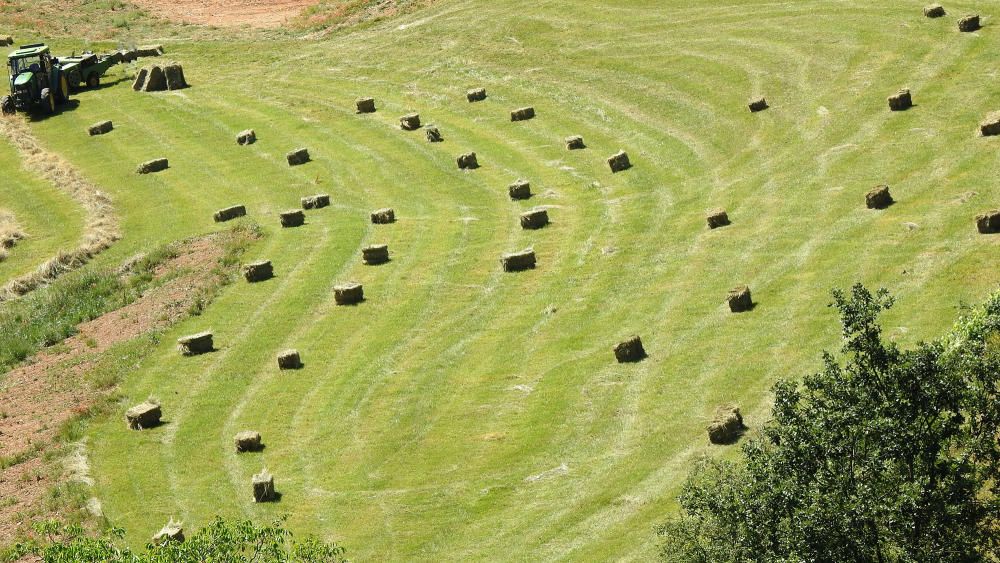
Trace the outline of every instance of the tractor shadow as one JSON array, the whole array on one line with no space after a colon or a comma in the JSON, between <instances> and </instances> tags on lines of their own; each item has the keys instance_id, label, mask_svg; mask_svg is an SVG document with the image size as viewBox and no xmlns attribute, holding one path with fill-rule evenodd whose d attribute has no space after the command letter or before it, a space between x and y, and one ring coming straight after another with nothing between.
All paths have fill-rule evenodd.
<instances>
[{"instance_id":1,"label":"tractor shadow","mask_svg":"<svg viewBox=\"0 0 1000 563\"><path fill-rule=\"evenodd\" d=\"M51 114L44 113L40 110L36 109L28 113L29 119L32 122L38 122L47 120L47 119L56 117L64 113L68 113L76 110L80 106L80 101L75 99L70 99L65 103L57 106L55 113Z\"/></svg>"},{"instance_id":2,"label":"tractor shadow","mask_svg":"<svg viewBox=\"0 0 1000 563\"><path fill-rule=\"evenodd\" d=\"M83 86L71 95L77 96L91 92L113 87L123 82L131 82L135 79L128 76L120 76L117 78L112 79L105 75L98 86L94 88Z\"/></svg>"}]
</instances>

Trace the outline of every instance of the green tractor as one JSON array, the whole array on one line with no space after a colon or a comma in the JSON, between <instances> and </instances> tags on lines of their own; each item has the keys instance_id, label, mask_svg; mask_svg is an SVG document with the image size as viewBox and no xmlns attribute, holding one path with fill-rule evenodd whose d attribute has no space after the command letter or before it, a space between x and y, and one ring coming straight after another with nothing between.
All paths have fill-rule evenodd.
<instances>
[{"instance_id":1,"label":"green tractor","mask_svg":"<svg viewBox=\"0 0 1000 563\"><path fill-rule=\"evenodd\" d=\"M48 46L42 44L24 45L8 55L8 68L10 76L10 94L0 99L0 109L5 114L10 114L16 111L28 111L37 107L47 114L55 113L57 105L67 102L70 94L67 76L59 62L52 57Z\"/></svg>"}]
</instances>

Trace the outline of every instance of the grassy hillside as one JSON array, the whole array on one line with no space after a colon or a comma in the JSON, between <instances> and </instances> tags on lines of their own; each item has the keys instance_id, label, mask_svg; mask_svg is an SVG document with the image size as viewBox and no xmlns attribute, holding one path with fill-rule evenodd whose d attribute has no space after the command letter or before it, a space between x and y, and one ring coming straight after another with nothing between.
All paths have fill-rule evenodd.
<instances>
[{"instance_id":1,"label":"grassy hillside","mask_svg":"<svg viewBox=\"0 0 1000 563\"><path fill-rule=\"evenodd\" d=\"M977 122L1000 104L991 70L1000 42L989 13L980 33L958 34L955 16L976 9L971 1L951 4L946 19L923 19L918 2L823 1L763 4L749 1L547 2L444 0L425 10L319 40L167 42L170 57L183 63L192 89L166 94L134 94L126 80L80 96L79 108L31 125L49 148L65 156L114 197L126 237L96 261L109 264L166 242L216 229L211 213L239 202L271 233L248 256L274 260L276 279L229 287L203 314L174 329L125 383L122 409L153 394L162 401L167 425L136 434L117 417L91 427L89 461L105 514L141 544L171 516L198 527L217 513L266 519L287 512L292 529L342 540L353 559L645 559L652 555L653 526L675 507L673 498L693 458L727 452L708 445L703 426L716 404L740 403L752 428L766 416L771 383L817 369L819 349L838 343L828 291L857 281L889 287L900 299L887 321L893 338L912 343L949 327L961 302L978 300L997 285L995 258L1000 238L976 235L972 216L1000 204L998 142L974 136ZM308 213L305 227L280 230L277 214L318 191L332 194L332 207ZM186 359L173 349L176 336L211 328L218 352ZM250 501L249 477L264 466L274 473L281 503L257 506ZM640 333L651 357L639 364L615 365L610 346L632 333ZM440 127L446 141L437 145L397 127L397 117L412 110ZM529 246L538 252L538 269L515 275L500 272L499 254ZM331 286L349 279L365 283L366 302L356 307L335 307ZM260 430L268 447L260 454L233 455L230 438L242 429ZM728 288L749 283L758 307L733 316L723 302ZM898 203L883 212L864 209L864 192L880 182L889 184ZM541 231L521 231L517 214L533 206L548 206L553 223ZM360 249L370 243L388 243L393 261L375 268L361 264ZM913 89L916 108L890 114L884 98L903 86ZM305 369L279 373L274 354L292 346L301 351ZM635 168L612 176L603 159L620 149L628 150ZM148 177L133 174L138 161L168 156L171 169ZM535 198L510 202L505 185L518 178L530 179ZM733 225L710 232L704 212L718 206L728 209ZM102 118L115 120L113 134L89 139L83 127ZM367 212L394 206L398 223L371 226ZM314 162L289 169L284 153L308 146ZM476 150L482 168L459 172L454 158ZM353 100L374 95L379 112L355 116ZM533 104L539 117L511 124L508 111ZM246 127L257 129L258 144L239 148L233 136ZM469 105L463 93L476 85L490 90L487 101ZM760 92L772 109L750 115L745 101ZM589 148L567 153L561 140L583 134Z\"/></svg>"}]
</instances>

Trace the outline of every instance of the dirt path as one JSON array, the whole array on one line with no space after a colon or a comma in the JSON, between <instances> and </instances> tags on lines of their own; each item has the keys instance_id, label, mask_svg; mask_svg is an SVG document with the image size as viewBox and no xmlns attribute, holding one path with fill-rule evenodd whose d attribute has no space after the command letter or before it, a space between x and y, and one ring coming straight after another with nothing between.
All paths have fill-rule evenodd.
<instances>
[{"instance_id":1,"label":"dirt path","mask_svg":"<svg viewBox=\"0 0 1000 563\"><path fill-rule=\"evenodd\" d=\"M47 491L62 477L44 466L42 454L54 448L54 442L61 426L76 415L87 412L101 397L101 391L92 388L87 377L102 353L113 346L154 330L164 328L185 317L196 298L222 281L217 276L209 275L223 254L222 234L183 242L178 248L176 256L164 262L154 273L154 279L165 279L164 283L148 291L131 304L79 326L76 335L55 346L41 352L27 363L5 375L0 386L0 451L6 459L16 459L20 462L0 470L0 545L9 542L30 516L46 509L44 504Z\"/></svg>"},{"instance_id":2,"label":"dirt path","mask_svg":"<svg viewBox=\"0 0 1000 563\"><path fill-rule=\"evenodd\" d=\"M161 17L171 20L197 24L225 27L242 26L246 25L261 28L272 28L279 27L298 15L307 7L316 4L318 0L133 0L134 3Z\"/></svg>"}]
</instances>

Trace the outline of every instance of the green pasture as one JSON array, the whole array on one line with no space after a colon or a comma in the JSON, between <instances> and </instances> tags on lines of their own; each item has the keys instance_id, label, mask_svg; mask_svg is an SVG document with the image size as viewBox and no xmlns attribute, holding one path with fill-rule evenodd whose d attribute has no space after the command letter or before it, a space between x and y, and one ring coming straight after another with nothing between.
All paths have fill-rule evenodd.
<instances>
[{"instance_id":1,"label":"green pasture","mask_svg":"<svg viewBox=\"0 0 1000 563\"><path fill-rule=\"evenodd\" d=\"M68 159L113 197L125 237L94 262L108 266L167 242L224 228L211 220L215 209L241 203L268 234L245 258L273 260L277 277L264 283L230 285L206 311L168 331L158 348L124 379L120 412L151 395L162 401L166 425L138 434L118 415L90 426L88 445L95 492L107 517L140 545L171 517L198 528L217 514L261 519L288 514L291 530L341 541L355 560L644 560L654 555L653 527L677 507L673 497L695 458L730 455L734 449L709 445L704 427L717 404L737 402L752 429L768 417L771 384L818 369L821 349L837 349L839 334L828 290L857 282L889 288L899 299L886 325L892 339L910 344L950 327L962 303L978 301L996 287L999 238L976 234L973 215L1000 205L1000 141L976 137L977 122L1000 105L994 69L1000 41L991 13L979 33L959 34L954 21L978 4L956 1L942 20L925 19L919 2L852 0L763 3L746 0L609 2L442 0L429 9L315 39L165 41L169 59L183 63L191 89L144 95L130 90L131 68L113 70L100 90L79 94L79 106L30 125L47 147ZM70 218L13 209L34 237L24 246L40 261L42 240L81 222L46 186L25 180L16 193ZM281 230L277 215L315 192L331 194L332 207L308 212L306 226ZM210 328L218 351L189 359L177 353L176 337ZM650 357L638 364L616 365L610 346L631 334L640 334ZM254 505L249 477L265 467L275 475L280 503ZM539 256L537 270L503 274L499 256L531 245ZM414 111L443 131L443 144L398 128L398 116ZM335 306L331 287L346 280L364 283L366 302L354 307ZM262 453L234 455L231 436L243 429L260 430L267 448ZM734 316L723 302L729 288L749 284L758 307ZM864 192L885 182L898 202L882 212L864 209ZM550 226L523 232L517 215L535 206L549 207ZM361 264L362 246L387 242L393 261L374 267ZM890 114L885 97L903 87L912 89L916 107ZM279 372L274 356L286 347L300 350L305 369ZM519 177L531 181L534 198L513 203L505 188ZM139 161L167 156L170 170L142 177L133 172ZM704 213L717 206L727 209L733 225L709 231ZM635 167L613 175L604 160L622 148ZM103 118L115 121L114 133L90 139L84 127ZM369 211L393 206L398 222L372 226ZM375 96L378 113L356 116L353 103L358 96ZM306 146L314 161L290 169L283 155ZM475 150L482 168L460 172L454 157ZM511 123L508 111L529 104L538 112L532 121ZM752 115L745 104L753 94L765 94L772 108ZM234 135L254 127L259 142L241 148ZM569 153L562 139L582 134L588 148ZM469 104L464 92L481 85L489 99ZM0 166L14 170L14 157L1 145ZM18 250L0 276L12 275Z\"/></svg>"}]
</instances>

